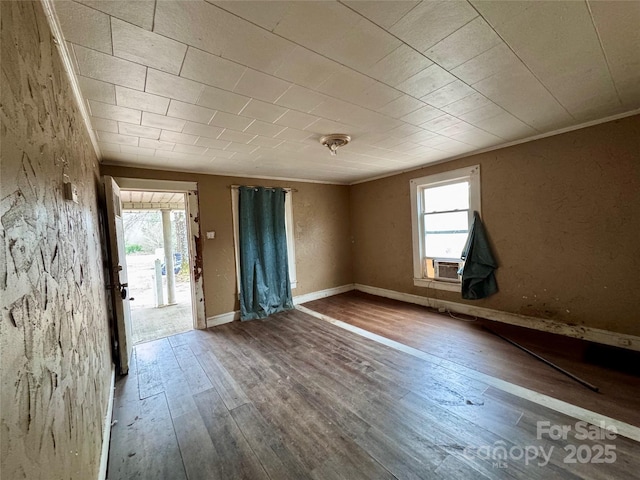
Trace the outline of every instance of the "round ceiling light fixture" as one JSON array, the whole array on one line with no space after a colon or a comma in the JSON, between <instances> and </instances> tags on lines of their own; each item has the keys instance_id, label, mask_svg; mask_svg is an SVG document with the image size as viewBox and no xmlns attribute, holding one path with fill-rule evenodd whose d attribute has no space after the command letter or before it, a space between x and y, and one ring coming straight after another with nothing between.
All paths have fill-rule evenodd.
<instances>
[{"instance_id":1,"label":"round ceiling light fixture","mask_svg":"<svg viewBox=\"0 0 640 480\"><path fill-rule=\"evenodd\" d=\"M351 141L351 137L349 135L341 134L330 134L324 136L320 138L320 143L325 146L329 148L331 155L335 156L338 148L343 146L347 144Z\"/></svg>"}]
</instances>

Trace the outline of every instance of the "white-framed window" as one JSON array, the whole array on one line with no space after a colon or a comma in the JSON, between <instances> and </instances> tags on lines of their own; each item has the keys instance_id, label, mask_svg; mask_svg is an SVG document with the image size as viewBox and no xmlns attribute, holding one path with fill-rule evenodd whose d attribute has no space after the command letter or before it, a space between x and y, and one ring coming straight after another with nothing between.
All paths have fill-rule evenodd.
<instances>
[{"instance_id":1,"label":"white-framed window","mask_svg":"<svg viewBox=\"0 0 640 480\"><path fill-rule=\"evenodd\" d=\"M414 285L453 291L460 291L460 276L456 273L462 266L461 254L466 242L475 211L481 212L480 177L480 166L477 165L410 180L413 246Z\"/></svg>"},{"instance_id":2,"label":"white-framed window","mask_svg":"<svg viewBox=\"0 0 640 480\"><path fill-rule=\"evenodd\" d=\"M291 288L294 289L297 287L297 275L296 271L294 231L292 199L293 192L290 188L285 188L286 193L285 198L285 226L287 243L288 265ZM240 292L240 268L239 245L239 188L231 187L232 205L232 210L234 234L234 245L236 269L236 273L238 292Z\"/></svg>"}]
</instances>

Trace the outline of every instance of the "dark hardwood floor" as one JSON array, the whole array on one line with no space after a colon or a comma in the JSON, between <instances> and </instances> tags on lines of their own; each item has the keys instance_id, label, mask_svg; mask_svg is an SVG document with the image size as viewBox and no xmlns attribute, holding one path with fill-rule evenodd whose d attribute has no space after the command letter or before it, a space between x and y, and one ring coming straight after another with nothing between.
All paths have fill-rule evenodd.
<instances>
[{"instance_id":1,"label":"dark hardwood floor","mask_svg":"<svg viewBox=\"0 0 640 480\"><path fill-rule=\"evenodd\" d=\"M319 479L518 478L522 479L581 478L632 478L640 468L640 444L619 436L614 439L576 439L575 419L483 384L448 367L403 353L297 311L288 311L263 320L232 323L204 331L193 331L137 346L129 375L117 381L108 475L108 479ZM566 439L553 440L547 434L536 435L539 420L554 425L572 427ZM438 334L443 343L460 332L441 328ZM581 462L571 463L571 448L579 449ZM508 454L500 461L501 446Z\"/></svg>"},{"instance_id":2,"label":"dark hardwood floor","mask_svg":"<svg viewBox=\"0 0 640 480\"><path fill-rule=\"evenodd\" d=\"M474 322L458 320L429 308L371 295L355 291L303 304L307 308L453 362L607 416L640 427L640 353L601 346L581 340L480 319ZM598 392L592 391L495 335L491 331L501 334L549 360L599 388Z\"/></svg>"}]
</instances>

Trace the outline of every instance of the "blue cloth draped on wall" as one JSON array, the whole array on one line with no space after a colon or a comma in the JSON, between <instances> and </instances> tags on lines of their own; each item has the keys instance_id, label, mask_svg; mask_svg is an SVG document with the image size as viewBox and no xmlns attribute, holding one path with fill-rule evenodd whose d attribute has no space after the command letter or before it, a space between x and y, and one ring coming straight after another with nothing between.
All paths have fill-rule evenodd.
<instances>
[{"instance_id":1,"label":"blue cloth draped on wall","mask_svg":"<svg viewBox=\"0 0 640 480\"><path fill-rule=\"evenodd\" d=\"M462 274L462 289L461 287L462 298L474 300L485 298L497 292L498 289L494 271L497 267L497 263L493 255L484 226L477 211L474 214L474 218L467 241L461 257L465 262Z\"/></svg>"},{"instance_id":2,"label":"blue cloth draped on wall","mask_svg":"<svg viewBox=\"0 0 640 480\"><path fill-rule=\"evenodd\" d=\"M240 298L241 320L248 320L266 317L274 313L293 308L293 304L289 274L285 222L285 191L281 188L247 187L239 187L239 235L240 269Z\"/></svg>"}]
</instances>

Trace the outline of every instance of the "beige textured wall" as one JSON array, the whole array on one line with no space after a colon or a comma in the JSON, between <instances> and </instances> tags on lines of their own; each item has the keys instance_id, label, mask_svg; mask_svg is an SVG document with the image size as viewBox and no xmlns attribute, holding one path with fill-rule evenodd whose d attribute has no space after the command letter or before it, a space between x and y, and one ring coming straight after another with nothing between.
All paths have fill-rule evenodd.
<instances>
[{"instance_id":1,"label":"beige textured wall","mask_svg":"<svg viewBox=\"0 0 640 480\"><path fill-rule=\"evenodd\" d=\"M355 239L353 254L355 282L407 293L478 305L483 307L636 335L640 335L640 307L638 289L640 226L640 115L524 144L477 155L399 175L353 186L351 192L352 231ZM412 248L409 180L414 178L475 164L481 164L482 215L500 265L497 276L500 292L490 298L475 302L464 302L458 293L438 291L412 286Z\"/></svg>"},{"instance_id":2,"label":"beige textured wall","mask_svg":"<svg viewBox=\"0 0 640 480\"><path fill-rule=\"evenodd\" d=\"M212 240L203 239L203 277L206 315L209 317L239 309L237 298L230 185L258 185L291 187L298 190L292 195L295 232L295 243L298 287L292 291L294 296L352 283L351 245L349 215L349 187L345 186L231 177L128 168L103 165L101 169L102 174L116 177L147 178L198 182L201 233L211 230L216 231L216 238Z\"/></svg>"},{"instance_id":3,"label":"beige textured wall","mask_svg":"<svg viewBox=\"0 0 640 480\"><path fill-rule=\"evenodd\" d=\"M0 474L3 479L97 479L102 444L102 429L109 396L111 360L102 270L101 241L96 197L97 161L74 101L40 3L2 1L0 5L2 21L1 137L0 250L0 336L2 389L0 399ZM79 189L80 203L76 204L62 200L63 172L68 174Z\"/></svg>"}]
</instances>

